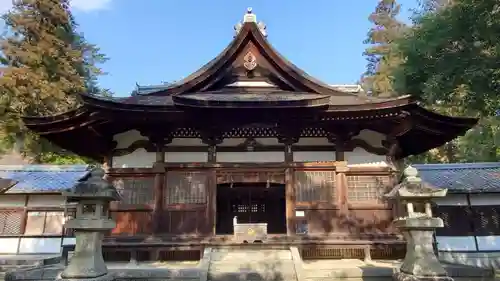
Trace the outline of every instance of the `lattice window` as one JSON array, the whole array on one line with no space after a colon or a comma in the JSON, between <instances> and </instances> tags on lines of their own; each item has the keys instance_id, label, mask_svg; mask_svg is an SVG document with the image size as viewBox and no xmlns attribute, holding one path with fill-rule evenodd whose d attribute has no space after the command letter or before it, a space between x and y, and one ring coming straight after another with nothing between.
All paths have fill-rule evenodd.
<instances>
[{"instance_id":1,"label":"lattice window","mask_svg":"<svg viewBox=\"0 0 500 281\"><path fill-rule=\"evenodd\" d=\"M201 172L187 172L173 171L167 173L166 184L166 193L165 200L166 204L197 204L206 203L207 198L206 189L207 177L205 173Z\"/></svg>"},{"instance_id":2,"label":"lattice window","mask_svg":"<svg viewBox=\"0 0 500 281\"><path fill-rule=\"evenodd\" d=\"M364 176L347 176L348 194L348 199L350 202L375 201L373 200L381 201L384 194L389 190L390 176Z\"/></svg>"},{"instance_id":3,"label":"lattice window","mask_svg":"<svg viewBox=\"0 0 500 281\"><path fill-rule=\"evenodd\" d=\"M223 136L225 138L247 138L270 137L277 137L276 128L272 127L268 127L262 126L263 127L255 126L250 126L248 127L244 127L234 128L224 133Z\"/></svg>"},{"instance_id":4,"label":"lattice window","mask_svg":"<svg viewBox=\"0 0 500 281\"><path fill-rule=\"evenodd\" d=\"M23 213L22 211L10 210L1 210L0 213L0 234L7 235L16 235L21 234L23 217Z\"/></svg>"},{"instance_id":5,"label":"lattice window","mask_svg":"<svg viewBox=\"0 0 500 281\"><path fill-rule=\"evenodd\" d=\"M201 136L199 132L196 129L192 128L178 128L172 135L173 137L180 138L201 138Z\"/></svg>"},{"instance_id":6,"label":"lattice window","mask_svg":"<svg viewBox=\"0 0 500 281\"><path fill-rule=\"evenodd\" d=\"M154 177L147 177L145 178L123 178L114 180L114 185L118 192L122 197L121 203L130 204L152 204L154 200Z\"/></svg>"},{"instance_id":7,"label":"lattice window","mask_svg":"<svg viewBox=\"0 0 500 281\"><path fill-rule=\"evenodd\" d=\"M295 171L295 182L296 198L297 202L315 202L313 201L331 202L333 197L335 193L335 171Z\"/></svg>"},{"instance_id":8,"label":"lattice window","mask_svg":"<svg viewBox=\"0 0 500 281\"><path fill-rule=\"evenodd\" d=\"M301 133L301 137L325 137L328 135L324 129L319 127L311 127L307 128L304 128Z\"/></svg>"},{"instance_id":9,"label":"lattice window","mask_svg":"<svg viewBox=\"0 0 500 281\"><path fill-rule=\"evenodd\" d=\"M250 212L255 213L261 212L264 213L265 211L265 204L254 204L256 203L250 205L251 209Z\"/></svg>"},{"instance_id":10,"label":"lattice window","mask_svg":"<svg viewBox=\"0 0 500 281\"><path fill-rule=\"evenodd\" d=\"M57 212L34 211L32 212L28 212L28 217L27 217L25 233L27 235L37 235L48 234L61 235L65 219L63 211Z\"/></svg>"},{"instance_id":11,"label":"lattice window","mask_svg":"<svg viewBox=\"0 0 500 281\"><path fill-rule=\"evenodd\" d=\"M472 206L473 219L475 234L481 236L500 235L500 207L495 205L486 205L482 206Z\"/></svg>"},{"instance_id":12,"label":"lattice window","mask_svg":"<svg viewBox=\"0 0 500 281\"><path fill-rule=\"evenodd\" d=\"M445 227L436 229L436 236L468 236L472 235L472 214L471 210L469 206L438 206L434 208L434 215L442 219Z\"/></svg>"}]
</instances>

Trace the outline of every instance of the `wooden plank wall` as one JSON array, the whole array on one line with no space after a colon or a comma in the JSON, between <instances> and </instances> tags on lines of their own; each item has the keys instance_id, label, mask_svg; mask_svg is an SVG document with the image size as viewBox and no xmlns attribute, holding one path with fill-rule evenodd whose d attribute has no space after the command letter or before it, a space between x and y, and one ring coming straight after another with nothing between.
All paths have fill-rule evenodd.
<instances>
[{"instance_id":1,"label":"wooden plank wall","mask_svg":"<svg viewBox=\"0 0 500 281\"><path fill-rule=\"evenodd\" d=\"M333 170L326 170L294 170L294 181L296 196L296 233L300 235L315 235L336 234L353 238L372 237L377 235L384 236L394 232L392 226L393 215L392 206L383 200L383 194L392 187L392 173L382 171L373 173L350 171L345 171L345 176Z\"/></svg>"},{"instance_id":2,"label":"wooden plank wall","mask_svg":"<svg viewBox=\"0 0 500 281\"><path fill-rule=\"evenodd\" d=\"M382 199L383 194L392 187L392 173L386 170L371 172L350 169L340 172L333 166L317 168L291 168L292 195L288 200L291 201L288 224L292 224L296 234L305 235L341 234L353 237L362 237L366 235L383 235L394 232L391 226L393 215L392 207ZM209 169L189 170L173 169L166 172L163 188L163 201L159 216L155 216L159 221L156 235L209 235L213 232L214 212L210 202L211 187L216 188L213 171ZM135 236L154 234L155 173L129 174L120 175L114 174L112 179L123 198L122 202L111 204L111 212L118 226L112 231L112 235L128 235Z\"/></svg>"},{"instance_id":3,"label":"wooden plank wall","mask_svg":"<svg viewBox=\"0 0 500 281\"><path fill-rule=\"evenodd\" d=\"M159 227L156 234L177 235L207 234L211 229L207 219L207 186L208 176L206 171L174 171L166 172L163 192L164 196L162 207L157 218ZM113 182L122 196L122 201L113 203L110 209L112 216L118 224L111 234L115 235L128 235L132 236L151 235L154 231L154 181L154 174L128 174L123 176L113 175Z\"/></svg>"}]
</instances>

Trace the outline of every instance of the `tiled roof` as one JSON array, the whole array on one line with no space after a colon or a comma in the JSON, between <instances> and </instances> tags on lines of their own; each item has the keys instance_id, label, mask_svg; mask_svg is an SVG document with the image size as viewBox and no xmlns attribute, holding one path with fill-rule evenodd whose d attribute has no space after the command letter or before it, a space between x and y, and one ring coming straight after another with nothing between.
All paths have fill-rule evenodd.
<instances>
[{"instance_id":1,"label":"tiled roof","mask_svg":"<svg viewBox=\"0 0 500 281\"><path fill-rule=\"evenodd\" d=\"M413 165L419 172L420 177L429 184L439 188L447 188L450 193L465 193L488 192L500 192L500 163L493 162L495 163L477 163L443 164L425 164Z\"/></svg>"},{"instance_id":2,"label":"tiled roof","mask_svg":"<svg viewBox=\"0 0 500 281\"><path fill-rule=\"evenodd\" d=\"M5 192L6 194L21 193L54 192L59 192L65 189L73 187L77 181L85 176L89 173L89 165L0 165L0 178L10 179L18 182L14 186Z\"/></svg>"}]
</instances>

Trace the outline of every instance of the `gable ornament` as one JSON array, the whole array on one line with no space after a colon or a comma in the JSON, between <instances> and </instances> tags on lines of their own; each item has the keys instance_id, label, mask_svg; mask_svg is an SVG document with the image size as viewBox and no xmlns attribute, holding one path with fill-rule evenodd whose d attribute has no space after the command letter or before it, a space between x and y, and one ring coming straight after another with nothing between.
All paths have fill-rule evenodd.
<instances>
[{"instance_id":1,"label":"gable ornament","mask_svg":"<svg viewBox=\"0 0 500 281\"><path fill-rule=\"evenodd\" d=\"M250 51L244 56L244 62L243 64L246 70L247 69L249 71L253 71L257 66L257 60L255 55Z\"/></svg>"}]
</instances>

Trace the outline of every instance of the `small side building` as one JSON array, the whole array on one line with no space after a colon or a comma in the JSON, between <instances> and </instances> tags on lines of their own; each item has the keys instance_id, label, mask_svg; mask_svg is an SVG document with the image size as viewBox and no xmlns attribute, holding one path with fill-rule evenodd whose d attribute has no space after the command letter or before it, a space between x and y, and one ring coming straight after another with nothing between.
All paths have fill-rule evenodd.
<instances>
[{"instance_id":1,"label":"small side building","mask_svg":"<svg viewBox=\"0 0 500 281\"><path fill-rule=\"evenodd\" d=\"M62 195L62 191L75 185L77 181L89 173L89 167L85 165L0 165L0 183L1 187L0 194L0 255L59 255L64 238L65 204L65 199Z\"/></svg>"},{"instance_id":2,"label":"small side building","mask_svg":"<svg viewBox=\"0 0 500 281\"><path fill-rule=\"evenodd\" d=\"M464 163L460 164L436 164L414 165L418 170L421 177L428 183L436 187L448 189L448 195L441 199L435 200L434 214L443 219L445 227L436 230L436 239L439 258L443 261L485 267L491 267L500 268L500 163Z\"/></svg>"}]
</instances>

